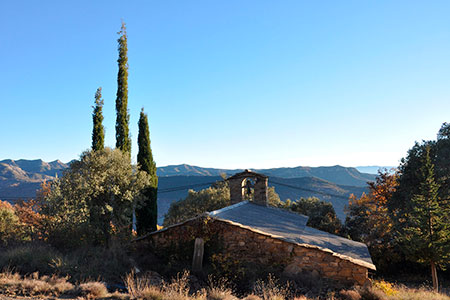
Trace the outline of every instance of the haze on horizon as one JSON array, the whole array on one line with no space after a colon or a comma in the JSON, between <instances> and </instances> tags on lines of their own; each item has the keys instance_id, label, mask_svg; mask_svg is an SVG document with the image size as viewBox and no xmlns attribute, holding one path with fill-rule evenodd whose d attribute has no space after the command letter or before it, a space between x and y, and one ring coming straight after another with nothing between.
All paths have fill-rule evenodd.
<instances>
[{"instance_id":1,"label":"haze on horizon","mask_svg":"<svg viewBox=\"0 0 450 300\"><path fill-rule=\"evenodd\" d=\"M391 1L364 2L352 1L325 1L320 3L303 1L198 1L132 1L103 1L67 1L1 1L0 17L4 30L0 59L4 71L0 73L2 93L0 100L0 159L34 159L70 161L91 145L93 95L100 85L103 89L106 145L115 146L115 103L117 67L117 33L122 19L126 22L128 34L130 131L132 135L134 161L137 153L137 123L141 106L148 112L153 153L158 166L182 164L219 168L262 168L308 166L396 166L415 141L434 139L442 123L450 120L450 35L449 2Z\"/></svg>"}]
</instances>

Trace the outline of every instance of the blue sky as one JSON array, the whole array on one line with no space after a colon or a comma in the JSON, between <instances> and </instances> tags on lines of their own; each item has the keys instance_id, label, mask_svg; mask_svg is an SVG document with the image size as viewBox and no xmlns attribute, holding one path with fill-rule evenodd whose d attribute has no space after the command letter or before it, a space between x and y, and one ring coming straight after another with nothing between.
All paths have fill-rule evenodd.
<instances>
[{"instance_id":1,"label":"blue sky","mask_svg":"<svg viewBox=\"0 0 450 300\"><path fill-rule=\"evenodd\" d=\"M141 106L148 112L153 153L158 166L185 163L209 167L240 168L260 168L305 165L396 165L416 140L434 139L441 124L450 118L450 1L231 1L109 1L0 1L0 20L2 35L0 54L0 128L0 159L35 159L69 161L91 146L92 108L96 87L103 87L106 145L115 146L115 103L117 68L117 35L122 19L126 22L128 32L130 129L133 141L133 158L137 153L137 123Z\"/></svg>"}]
</instances>

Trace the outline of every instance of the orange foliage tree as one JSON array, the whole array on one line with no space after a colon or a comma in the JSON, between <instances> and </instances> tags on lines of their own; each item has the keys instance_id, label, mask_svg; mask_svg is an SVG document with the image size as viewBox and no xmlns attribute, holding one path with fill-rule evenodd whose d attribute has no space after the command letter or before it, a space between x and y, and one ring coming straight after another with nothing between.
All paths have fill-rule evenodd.
<instances>
[{"instance_id":1,"label":"orange foliage tree","mask_svg":"<svg viewBox=\"0 0 450 300\"><path fill-rule=\"evenodd\" d=\"M394 239L393 224L388 211L387 204L395 191L398 184L398 174L390 172L387 170L380 170L375 180L377 181L368 183L369 192L357 198L352 194L347 208L346 229L351 238L365 243L368 245L372 258L379 269L384 269L394 262L400 260L400 252Z\"/></svg>"}]
</instances>

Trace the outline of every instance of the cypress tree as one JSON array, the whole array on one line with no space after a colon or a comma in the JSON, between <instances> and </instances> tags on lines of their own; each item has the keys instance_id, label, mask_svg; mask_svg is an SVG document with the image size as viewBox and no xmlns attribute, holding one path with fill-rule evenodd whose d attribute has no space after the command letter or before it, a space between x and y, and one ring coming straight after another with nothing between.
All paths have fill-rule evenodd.
<instances>
[{"instance_id":1,"label":"cypress tree","mask_svg":"<svg viewBox=\"0 0 450 300\"><path fill-rule=\"evenodd\" d=\"M147 116L142 108L140 115L139 123L138 144L139 148L137 160L141 170L146 172L150 175L151 179L150 185L144 190L144 195L142 203L136 208L137 232L140 235L157 230L157 194L158 178L156 174L156 165L153 159L150 143L148 120Z\"/></svg>"},{"instance_id":2,"label":"cypress tree","mask_svg":"<svg viewBox=\"0 0 450 300\"><path fill-rule=\"evenodd\" d=\"M117 82L118 83L116 103L116 111L117 115L116 120L116 147L124 152L128 152L131 156L131 140L129 134L129 130L128 126L129 122L129 116L127 107L128 97L128 85L127 81L128 77L128 68L127 45L127 40L126 27L124 22L122 22L121 32L117 32L120 36L118 40L118 45L119 57L117 61L119 66Z\"/></svg>"},{"instance_id":3,"label":"cypress tree","mask_svg":"<svg viewBox=\"0 0 450 300\"><path fill-rule=\"evenodd\" d=\"M103 116L102 111L104 103L101 93L102 89L100 86L95 93L95 106L93 106L93 121L92 144L92 151L104 150L104 128L102 124L103 120Z\"/></svg>"}]
</instances>

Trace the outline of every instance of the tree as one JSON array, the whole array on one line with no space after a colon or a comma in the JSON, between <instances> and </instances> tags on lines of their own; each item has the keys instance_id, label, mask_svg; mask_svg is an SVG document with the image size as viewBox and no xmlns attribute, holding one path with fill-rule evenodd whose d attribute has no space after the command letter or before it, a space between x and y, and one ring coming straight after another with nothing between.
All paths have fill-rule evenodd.
<instances>
[{"instance_id":1,"label":"tree","mask_svg":"<svg viewBox=\"0 0 450 300\"><path fill-rule=\"evenodd\" d=\"M101 93L102 89L100 86L95 93L95 104L93 112L93 122L92 145L92 151L104 150L104 128L102 124L103 120L103 116L102 111L104 103Z\"/></svg>"},{"instance_id":2,"label":"tree","mask_svg":"<svg viewBox=\"0 0 450 300\"><path fill-rule=\"evenodd\" d=\"M425 150L424 156L421 159L421 167L417 175L420 182L418 192L411 197L411 209L406 220L402 224L403 226L399 227L400 233L400 239L408 256L421 263L425 263L430 264L434 290L438 291L437 265L447 264L450 257L450 225L448 221L450 214L450 208L447 201L441 201L439 195L439 185L435 179L434 165L431 161L430 155L431 149L428 145Z\"/></svg>"},{"instance_id":3,"label":"tree","mask_svg":"<svg viewBox=\"0 0 450 300\"><path fill-rule=\"evenodd\" d=\"M142 108L138 125L139 125L138 144L139 148L137 160L141 170L146 172L150 177L150 183L143 193L144 196L142 201L136 210L137 230L138 234L141 235L147 232L157 231L157 196L158 178L156 174L156 165L153 159L150 143L148 120L147 116Z\"/></svg>"},{"instance_id":4,"label":"tree","mask_svg":"<svg viewBox=\"0 0 450 300\"><path fill-rule=\"evenodd\" d=\"M203 213L213 211L231 205L230 198L230 193L229 186L227 181L218 181L211 187L199 191L189 190L186 198L177 202L172 203L164 219L164 226L167 226L181 222L199 215ZM268 200L270 206L282 207L282 203L278 195L273 187L269 187L268 192L269 199Z\"/></svg>"},{"instance_id":5,"label":"tree","mask_svg":"<svg viewBox=\"0 0 450 300\"><path fill-rule=\"evenodd\" d=\"M398 173L390 172L387 170L380 170L376 178L375 182L368 182L369 192L356 199L355 195L351 195L348 207L346 208L347 216L345 225L345 229L349 236L354 240L362 242L367 245L378 270L386 270L402 259L401 252L394 238L393 225L393 221L388 212L387 204L390 200L398 185Z\"/></svg>"},{"instance_id":6,"label":"tree","mask_svg":"<svg viewBox=\"0 0 450 300\"><path fill-rule=\"evenodd\" d=\"M289 208L293 211L309 216L308 220L307 225L314 228L334 234L340 233L342 226L339 220L336 215L335 211L331 203L322 201L315 197L311 197L307 198L302 198L298 200L291 203Z\"/></svg>"},{"instance_id":7,"label":"tree","mask_svg":"<svg viewBox=\"0 0 450 300\"><path fill-rule=\"evenodd\" d=\"M7 244L13 240L16 239L19 231L20 224L19 219L15 213L14 209L8 202L0 201L0 244Z\"/></svg>"},{"instance_id":8,"label":"tree","mask_svg":"<svg viewBox=\"0 0 450 300\"><path fill-rule=\"evenodd\" d=\"M433 224L442 218L450 220L450 166L448 162L450 161L450 124L444 123L440 129L437 136L437 140L417 142L408 152L407 156L403 158L399 167L399 171L398 186L391 199L388 203L388 210L394 224L397 239L408 257L417 261L425 262L431 265L430 254L421 253L417 247L409 247L408 240L413 238L413 231L423 231L423 227L419 224L425 224L426 220L420 217L420 213L431 212L433 217L427 222ZM438 268L444 266L446 262L439 259L440 248L438 242L433 248L433 260L438 259L434 262ZM450 236L450 229L447 227L440 228L440 225L434 225L433 229L437 226L440 230L432 229L437 234L442 234L442 238ZM442 215L433 216L435 204L440 207L439 211ZM428 237L432 236L434 242L436 237L432 234L428 233ZM427 237L426 232L422 232L422 238ZM446 241L450 245L450 239ZM430 206L425 209L424 205ZM418 258L423 255L422 259Z\"/></svg>"},{"instance_id":9,"label":"tree","mask_svg":"<svg viewBox=\"0 0 450 300\"><path fill-rule=\"evenodd\" d=\"M127 105L128 101L128 68L127 45L127 36L125 23L123 21L122 24L121 31L117 34L121 35L118 40L118 45L119 57L117 61L119 70L118 71L117 83L118 85L117 91L116 106L116 148L131 155L131 140L129 134L129 117Z\"/></svg>"},{"instance_id":10,"label":"tree","mask_svg":"<svg viewBox=\"0 0 450 300\"><path fill-rule=\"evenodd\" d=\"M132 215L133 206L142 196L142 191L150 182L150 178L146 173L132 167L129 155L117 149L106 148L101 151L89 151L82 153L80 159L71 163L69 168L60 179L55 180L52 184L51 190L45 197L43 212L50 217L51 222L49 231L54 234L53 239L60 247L66 247L70 243L76 246L86 241L96 243L107 244L111 236L117 236L125 239L129 238L131 233Z\"/></svg>"}]
</instances>

